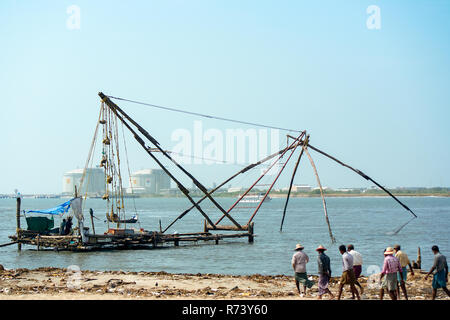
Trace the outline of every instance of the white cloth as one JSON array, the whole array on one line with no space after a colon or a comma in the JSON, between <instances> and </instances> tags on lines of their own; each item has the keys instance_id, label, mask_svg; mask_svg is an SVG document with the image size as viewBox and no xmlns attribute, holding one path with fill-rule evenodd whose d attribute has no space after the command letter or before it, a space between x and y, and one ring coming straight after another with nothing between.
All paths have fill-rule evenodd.
<instances>
[{"instance_id":1,"label":"white cloth","mask_svg":"<svg viewBox=\"0 0 450 320\"><path fill-rule=\"evenodd\" d=\"M309 258L306 253L305 253L301 251L297 251L293 256L291 262L294 267L294 271L297 273L305 273L306 271L306 263L310 262L309 261Z\"/></svg>"},{"instance_id":2,"label":"white cloth","mask_svg":"<svg viewBox=\"0 0 450 320\"><path fill-rule=\"evenodd\" d=\"M83 230L80 232L82 239L82 243L86 243L88 242L87 233L85 229L84 231L84 225L83 221L80 221L79 219L78 227L79 225L79 230Z\"/></svg>"},{"instance_id":3,"label":"white cloth","mask_svg":"<svg viewBox=\"0 0 450 320\"><path fill-rule=\"evenodd\" d=\"M358 252L354 250L349 251L349 252L353 257L353 265L355 266L362 265L363 263L362 255Z\"/></svg>"},{"instance_id":4,"label":"white cloth","mask_svg":"<svg viewBox=\"0 0 450 320\"><path fill-rule=\"evenodd\" d=\"M78 225L82 239L82 242L85 243L87 242L87 238L84 229L84 222L83 224L84 217L82 211L82 198L79 197L72 200L71 204L71 208L74 216L76 217L78 221Z\"/></svg>"},{"instance_id":5,"label":"white cloth","mask_svg":"<svg viewBox=\"0 0 450 320\"><path fill-rule=\"evenodd\" d=\"M83 218L82 207L82 198L79 197L72 200L71 204L71 208L75 217L80 221L83 221L84 217Z\"/></svg>"}]
</instances>

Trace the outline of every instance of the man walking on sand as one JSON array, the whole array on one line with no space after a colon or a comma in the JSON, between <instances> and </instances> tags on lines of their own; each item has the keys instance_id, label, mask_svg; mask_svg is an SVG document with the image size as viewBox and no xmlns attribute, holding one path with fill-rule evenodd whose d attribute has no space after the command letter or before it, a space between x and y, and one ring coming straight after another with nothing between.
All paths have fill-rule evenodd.
<instances>
[{"instance_id":1,"label":"man walking on sand","mask_svg":"<svg viewBox=\"0 0 450 320\"><path fill-rule=\"evenodd\" d=\"M359 276L360 277L362 270L362 262L363 264L362 256L360 253L355 250L354 251L354 246L351 244L347 245L348 253L352 255L353 259L353 269L355 274L355 278L356 280L355 285L359 287L361 291L361 296L364 292L364 289L358 281ZM355 297L353 294L352 296L353 300Z\"/></svg>"},{"instance_id":2,"label":"man walking on sand","mask_svg":"<svg viewBox=\"0 0 450 320\"><path fill-rule=\"evenodd\" d=\"M306 287L311 288L314 283L307 278L306 265L309 261L309 258L306 253L303 252L304 247L300 244L297 244L295 248L296 253L293 255L291 263L295 273L295 281L298 292L302 298L306 293ZM302 283L303 287L303 294L300 290L299 284Z\"/></svg>"},{"instance_id":3,"label":"man walking on sand","mask_svg":"<svg viewBox=\"0 0 450 320\"><path fill-rule=\"evenodd\" d=\"M381 284L380 295L380 300L383 300L384 294L384 290L387 290L392 300L397 300L397 295L396 297L397 289L397 274L399 274L401 279L400 283L403 283L403 277L402 268L399 259L392 255L395 253L393 247L387 247L384 253L385 257L381 273L380 280Z\"/></svg>"},{"instance_id":4,"label":"man walking on sand","mask_svg":"<svg viewBox=\"0 0 450 320\"><path fill-rule=\"evenodd\" d=\"M447 295L450 296L450 293L446 286L448 279L448 267L446 257L440 253L438 246L432 246L432 252L435 254L434 263L432 267L425 277L425 281L431 273L435 270L437 270L433 277L432 288L433 288L432 293L432 300L435 300L438 288L442 288Z\"/></svg>"},{"instance_id":5,"label":"man walking on sand","mask_svg":"<svg viewBox=\"0 0 450 320\"><path fill-rule=\"evenodd\" d=\"M319 276L318 285L319 290L318 299L322 299L322 295L328 293L333 300L334 296L331 292L328 287L331 276L330 258L324 253L327 249L321 245L315 250L319 252L318 259L318 272Z\"/></svg>"},{"instance_id":6,"label":"man walking on sand","mask_svg":"<svg viewBox=\"0 0 450 320\"><path fill-rule=\"evenodd\" d=\"M349 284L351 289L352 295L356 295L357 299L360 300L360 297L355 285L356 280L353 268L353 259L352 255L348 253L345 245L340 245L339 250L342 256L343 266L343 272L340 280L339 289L337 300L340 300L344 285Z\"/></svg>"},{"instance_id":7,"label":"man walking on sand","mask_svg":"<svg viewBox=\"0 0 450 320\"><path fill-rule=\"evenodd\" d=\"M397 291L397 296L399 300L400 298L400 288L401 288L406 300L408 300L407 292L405 283L407 279L407 266L409 266L411 273L411 275L415 275L409 259L406 253L402 251L400 245L399 246L398 244L394 246L395 256L400 262L402 269L403 278L404 282L401 282L400 274L398 274L397 278L398 282Z\"/></svg>"}]
</instances>

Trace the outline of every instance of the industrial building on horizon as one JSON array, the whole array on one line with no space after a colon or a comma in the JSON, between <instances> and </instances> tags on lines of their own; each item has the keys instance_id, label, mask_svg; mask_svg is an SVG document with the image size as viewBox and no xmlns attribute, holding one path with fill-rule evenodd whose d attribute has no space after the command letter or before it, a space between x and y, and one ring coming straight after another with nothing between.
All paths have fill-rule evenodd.
<instances>
[{"instance_id":1,"label":"industrial building on horizon","mask_svg":"<svg viewBox=\"0 0 450 320\"><path fill-rule=\"evenodd\" d=\"M149 194L151 195L156 194L160 194L169 192L171 183L170 177L161 169L142 169L144 170L137 171L131 174L131 186L127 190L127 194Z\"/></svg>"},{"instance_id":2,"label":"industrial building on horizon","mask_svg":"<svg viewBox=\"0 0 450 320\"><path fill-rule=\"evenodd\" d=\"M76 191L81 195L85 195L87 190L87 196L102 196L105 192L105 176L103 168L95 167L97 168L86 168L86 174L84 180L83 187L79 190ZM83 175L84 169L77 169L66 172L63 177L63 188L62 195L74 195L75 190L75 186L79 187Z\"/></svg>"},{"instance_id":3,"label":"industrial building on horizon","mask_svg":"<svg viewBox=\"0 0 450 320\"><path fill-rule=\"evenodd\" d=\"M132 185L124 190L126 194L143 195L155 195L169 193L170 189L171 181L170 177L161 169L144 169L132 173L130 179ZM105 176L104 169L99 167L94 168L87 168L86 175L84 179L83 187L77 192L82 195L86 194L91 197L102 197L105 193ZM63 177L63 188L62 195L73 195L75 190L75 186L79 187L84 169L75 169L65 173Z\"/></svg>"}]
</instances>

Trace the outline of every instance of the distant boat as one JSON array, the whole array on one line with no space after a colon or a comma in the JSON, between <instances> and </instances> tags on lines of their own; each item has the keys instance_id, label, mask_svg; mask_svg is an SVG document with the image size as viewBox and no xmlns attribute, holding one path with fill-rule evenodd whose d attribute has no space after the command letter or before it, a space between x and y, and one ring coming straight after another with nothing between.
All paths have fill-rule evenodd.
<instances>
[{"instance_id":1,"label":"distant boat","mask_svg":"<svg viewBox=\"0 0 450 320\"><path fill-rule=\"evenodd\" d=\"M245 195L241 201L239 202L244 203L257 203L261 202L264 199L264 202L265 201L271 201L270 195L269 197L268 195L265 199L264 198L264 194L262 193L258 193L260 194L251 194ZM237 197L239 198L242 196L240 195Z\"/></svg>"},{"instance_id":2,"label":"distant boat","mask_svg":"<svg viewBox=\"0 0 450 320\"><path fill-rule=\"evenodd\" d=\"M111 222L118 223L116 222L123 223L136 223L138 220L136 215L134 215L131 219L119 220L118 221L117 215L114 215L113 219L111 219L110 215L106 214L108 215L106 215L109 222Z\"/></svg>"}]
</instances>

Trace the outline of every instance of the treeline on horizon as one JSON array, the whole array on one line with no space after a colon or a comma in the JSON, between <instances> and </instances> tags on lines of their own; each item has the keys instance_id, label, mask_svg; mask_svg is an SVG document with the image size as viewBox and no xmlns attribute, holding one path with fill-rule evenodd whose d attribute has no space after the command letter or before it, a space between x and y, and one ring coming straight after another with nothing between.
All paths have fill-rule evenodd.
<instances>
[{"instance_id":1,"label":"treeline on horizon","mask_svg":"<svg viewBox=\"0 0 450 320\"><path fill-rule=\"evenodd\" d=\"M387 188L389 191L395 195L397 194L420 195L432 195L436 194L443 195L450 195L450 188L439 187L427 188L395 188L391 189ZM325 189L323 190L324 194L331 194L354 195L382 195L387 193L382 190L377 188L378 189L353 189L345 190ZM315 189L310 191L305 191L291 192L291 195L320 195L320 189ZM287 191L283 190L284 191L271 191L271 194L287 194Z\"/></svg>"},{"instance_id":2,"label":"treeline on horizon","mask_svg":"<svg viewBox=\"0 0 450 320\"><path fill-rule=\"evenodd\" d=\"M450 188L444 187L434 187L428 188L424 187L406 188L403 187L399 188L387 188L393 195L402 196L445 196L450 197ZM366 189L362 188L350 188L347 190L337 190L329 188L323 189L324 195L333 196L381 196L388 194L381 189L375 188ZM176 192L168 194L142 194L126 195L125 198L156 198L185 197L182 193L177 190ZM234 192L229 192L225 189L220 189L213 193L214 197L237 197L244 193L247 190L243 190ZM318 189L307 191L303 190L301 191L291 192L291 196L308 197L320 196L320 190ZM198 189L190 189L189 194L193 197L203 197L204 193ZM282 195L287 195L288 191L286 190L272 190L270 193L271 196ZM249 193L249 195L253 195L257 193L265 194L266 190L260 189L252 189ZM0 198L11 198L13 195L0 194Z\"/></svg>"},{"instance_id":3,"label":"treeline on horizon","mask_svg":"<svg viewBox=\"0 0 450 320\"><path fill-rule=\"evenodd\" d=\"M442 187L436 187L428 188L425 187L421 188L393 188L391 189L387 188L393 195L413 195L417 196L424 195L450 196L450 188ZM349 188L349 190L324 189L323 191L325 195L347 195L351 196L355 195L370 196L388 195L382 190L377 188L369 189L357 188L353 189ZM213 193L215 197L237 197L245 192L245 190L241 190L240 192L228 192L225 190L219 190ZM303 191L291 192L291 196L320 196L320 190L318 189L307 191ZM288 191L286 190L281 190L275 191L271 190L270 195L287 195ZM199 190L190 190L190 195L195 197L205 195ZM254 189L253 188L249 194L260 193L265 193L265 190Z\"/></svg>"}]
</instances>

